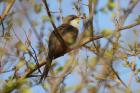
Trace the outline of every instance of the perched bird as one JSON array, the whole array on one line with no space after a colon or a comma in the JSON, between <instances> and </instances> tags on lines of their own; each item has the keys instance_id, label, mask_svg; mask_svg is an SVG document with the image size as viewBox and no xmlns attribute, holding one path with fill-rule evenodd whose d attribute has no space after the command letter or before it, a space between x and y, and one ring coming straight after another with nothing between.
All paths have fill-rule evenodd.
<instances>
[{"instance_id":1,"label":"perched bird","mask_svg":"<svg viewBox=\"0 0 140 93\"><path fill-rule=\"evenodd\" d=\"M78 30L80 19L82 19L82 17L74 15L70 15L66 17L65 17L62 25L60 25L57 29L57 30L62 38L63 38L64 41L66 46L68 46L68 47L74 44L77 38L78 34ZM55 32L52 32L49 38L48 49L48 55L46 59L47 62L44 69L43 74L40 79L40 82L47 77L49 70L51 67L52 60L59 57L64 55L67 51L66 50L68 49L64 48L64 47L62 43L54 33Z\"/></svg>"}]
</instances>

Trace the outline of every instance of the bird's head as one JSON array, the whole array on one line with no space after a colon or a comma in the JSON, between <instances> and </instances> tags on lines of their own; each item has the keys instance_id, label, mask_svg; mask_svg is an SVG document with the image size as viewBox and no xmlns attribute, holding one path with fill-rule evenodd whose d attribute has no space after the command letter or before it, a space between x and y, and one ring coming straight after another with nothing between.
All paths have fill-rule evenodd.
<instances>
[{"instance_id":1,"label":"bird's head","mask_svg":"<svg viewBox=\"0 0 140 93\"><path fill-rule=\"evenodd\" d=\"M70 15L66 17L65 16L63 23L65 24L69 24L77 28L79 27L79 23L82 18L82 17L74 15Z\"/></svg>"}]
</instances>

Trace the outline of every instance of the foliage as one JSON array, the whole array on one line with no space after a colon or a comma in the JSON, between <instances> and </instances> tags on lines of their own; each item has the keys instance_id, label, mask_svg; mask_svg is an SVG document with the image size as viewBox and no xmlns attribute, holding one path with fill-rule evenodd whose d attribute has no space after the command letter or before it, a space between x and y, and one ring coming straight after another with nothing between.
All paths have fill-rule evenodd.
<instances>
[{"instance_id":1,"label":"foliage","mask_svg":"<svg viewBox=\"0 0 140 93\"><path fill-rule=\"evenodd\" d=\"M72 9L71 11L64 11L64 4L65 0L46 0L49 4L49 11L45 8L44 0L0 0L0 55L0 93L33 93L33 88L36 84L49 93L63 93L67 92L82 93L80 92L89 93L117 93L137 93L140 91L138 86L140 82L140 41L139 34L140 17L138 11L140 0L126 0L127 4L123 7L124 1L122 0L108 0L106 3L105 0L67 0L71 4L69 4ZM79 31L80 32L79 36L75 45L68 50L66 55L54 60L51 69L47 78L42 84L38 84L40 77L42 73L42 66L46 64L46 59L48 51L47 47L48 43L48 38L52 30L53 29L62 23L64 16L71 13L71 12L84 17L81 23ZM133 14L137 17L132 18ZM68 41L72 43L74 41L70 40ZM54 22L55 26L51 26ZM56 8L55 4L59 5ZM51 16L47 15L49 12Z\"/></svg>"}]
</instances>

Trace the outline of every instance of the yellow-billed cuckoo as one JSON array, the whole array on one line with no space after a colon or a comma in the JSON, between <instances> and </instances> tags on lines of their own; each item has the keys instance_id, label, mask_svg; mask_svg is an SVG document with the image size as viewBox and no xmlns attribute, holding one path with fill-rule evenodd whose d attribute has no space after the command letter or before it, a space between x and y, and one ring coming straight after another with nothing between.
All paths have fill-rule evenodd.
<instances>
[{"instance_id":1,"label":"yellow-billed cuckoo","mask_svg":"<svg viewBox=\"0 0 140 93\"><path fill-rule=\"evenodd\" d=\"M57 30L62 38L63 38L64 41L66 46L68 46L68 47L74 44L77 38L78 34L78 32L79 22L82 17L81 17L74 15L70 15L66 17L65 17L62 25L60 25L57 29ZM48 49L48 55L46 59L47 62L44 69L43 74L40 79L40 82L47 77L49 70L51 66L52 60L59 57L64 55L67 51L66 50L63 46L61 42L56 35L52 32L49 38Z\"/></svg>"}]
</instances>

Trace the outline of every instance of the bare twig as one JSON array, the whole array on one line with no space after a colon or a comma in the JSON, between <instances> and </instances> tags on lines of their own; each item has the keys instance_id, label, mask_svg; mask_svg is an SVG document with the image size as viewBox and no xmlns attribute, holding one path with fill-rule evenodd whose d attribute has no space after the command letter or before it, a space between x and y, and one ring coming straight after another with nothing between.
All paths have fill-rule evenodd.
<instances>
[{"instance_id":1,"label":"bare twig","mask_svg":"<svg viewBox=\"0 0 140 93\"><path fill-rule=\"evenodd\" d=\"M105 36L99 35L96 36L85 38L82 42L81 41L79 45L72 47L67 50L67 52L69 52L73 50L81 47L89 42L91 42L91 41L103 38ZM27 77L35 71L37 70L37 69L36 65L32 70L30 70L23 75L23 78L26 78ZM119 29L119 30L123 30L131 28L135 26L137 26L132 24L131 25L125 26ZM44 61L40 62L39 68L40 67L46 64L46 61ZM137 23L138 26L140 23L139 24Z\"/></svg>"},{"instance_id":2,"label":"bare twig","mask_svg":"<svg viewBox=\"0 0 140 93\"><path fill-rule=\"evenodd\" d=\"M94 9L93 4L93 0L89 0L88 3L89 1L89 26L91 33L90 33L93 37L93 15L94 11L93 7Z\"/></svg>"},{"instance_id":3,"label":"bare twig","mask_svg":"<svg viewBox=\"0 0 140 93\"><path fill-rule=\"evenodd\" d=\"M64 67L62 74L60 76L56 81L52 88L52 89L51 93L56 93L57 91L57 89L58 87L65 78L65 77L71 73L72 65L74 61L74 56L73 56L71 61L67 63ZM70 71L70 72L69 73L69 71Z\"/></svg>"},{"instance_id":4,"label":"bare twig","mask_svg":"<svg viewBox=\"0 0 140 93\"><path fill-rule=\"evenodd\" d=\"M140 21L138 21L134 23L120 28L119 27L118 32L119 32L123 30L128 29L134 27L138 25L140 25Z\"/></svg>"},{"instance_id":5,"label":"bare twig","mask_svg":"<svg viewBox=\"0 0 140 93\"><path fill-rule=\"evenodd\" d=\"M80 48L84 45L88 43L88 42L92 42L91 41L103 38L105 37L101 35L93 35L95 36L84 38L86 39L82 39L84 40L77 45L73 47L71 47L66 51L69 52L75 49ZM65 42L64 41L57 31L57 29L51 17L51 14L50 14L48 6L46 0L43 0L44 3L46 7L47 12L50 18L50 19L55 31L54 34L56 31L56 35L58 35L58 39L60 39L60 41L63 41L60 43L64 44L65 47ZM29 69L29 70L25 72L23 76L20 76L22 77L17 80L28 78L32 73L38 69L38 66L36 66L32 69ZM138 25L140 24L140 22L136 22L136 23L126 26L119 28L118 31L119 32L122 30L128 29ZM46 64L46 61L42 61L41 63L40 61L39 67L40 67ZM11 90L15 90L13 89L15 88L11 89ZM61 80L63 78L62 76Z\"/></svg>"},{"instance_id":6,"label":"bare twig","mask_svg":"<svg viewBox=\"0 0 140 93\"><path fill-rule=\"evenodd\" d=\"M37 30L34 26L31 19L30 18L28 14L25 6L21 3L20 3L23 10L24 10L24 14L27 19L27 20L29 23L31 27L31 28L35 34L35 35L37 38L40 44L43 44L42 39L42 38L39 34Z\"/></svg>"},{"instance_id":7,"label":"bare twig","mask_svg":"<svg viewBox=\"0 0 140 93\"><path fill-rule=\"evenodd\" d=\"M4 36L4 26L3 21L8 14L10 10L15 2L15 0L9 0L8 3L8 4L2 13L2 15L0 15L0 23L1 21L0 25L2 25L2 36Z\"/></svg>"},{"instance_id":8,"label":"bare twig","mask_svg":"<svg viewBox=\"0 0 140 93\"><path fill-rule=\"evenodd\" d=\"M118 74L114 69L112 65L111 64L111 68L113 72L116 76L117 78L122 84L123 86L124 84L125 88L129 88L127 86L122 80Z\"/></svg>"},{"instance_id":9,"label":"bare twig","mask_svg":"<svg viewBox=\"0 0 140 93\"><path fill-rule=\"evenodd\" d=\"M131 13L137 4L139 0L131 0L129 3L127 10L124 11L125 16L124 14L123 18L124 16L124 22L125 20L129 15L130 13L131 15Z\"/></svg>"},{"instance_id":10,"label":"bare twig","mask_svg":"<svg viewBox=\"0 0 140 93\"><path fill-rule=\"evenodd\" d=\"M89 20L88 18L89 23L89 27L90 31L89 29L91 36L94 36L94 31L93 24L94 14L96 10L96 8L98 1L95 1L93 4L93 0L88 0L89 5L88 3L89 13ZM98 54L99 50L94 41L92 41L92 42L94 46L97 51Z\"/></svg>"},{"instance_id":11,"label":"bare twig","mask_svg":"<svg viewBox=\"0 0 140 93\"><path fill-rule=\"evenodd\" d=\"M32 53L29 49L28 51L29 55L33 58L38 68L39 73L41 73L42 75L41 69L40 71L38 59L34 48L33 48L31 44L30 45L31 49L32 49L35 56L34 57Z\"/></svg>"},{"instance_id":12,"label":"bare twig","mask_svg":"<svg viewBox=\"0 0 140 93\"><path fill-rule=\"evenodd\" d=\"M68 52L69 52L73 50L81 47L89 42L91 42L91 41L103 38L105 36L99 35L98 36L90 37L86 38L78 45L74 47L69 49ZM24 73L24 75L19 78L18 81L26 78L30 77L31 74L38 69L38 66L33 67L35 68L30 69ZM125 26L119 29L119 30L123 30L131 28L137 25L130 24L132 25ZM47 62L46 61L42 61L41 63L40 61L39 67L40 67L46 64ZM12 92L11 91L15 89L15 87L12 88L14 89L10 89L9 92L6 93L8 93ZM140 23L136 23L138 26Z\"/></svg>"},{"instance_id":13,"label":"bare twig","mask_svg":"<svg viewBox=\"0 0 140 93\"><path fill-rule=\"evenodd\" d=\"M0 20L2 20L7 16L9 12L16 0L9 0L8 3L7 7L5 9L0 17Z\"/></svg>"}]
</instances>

